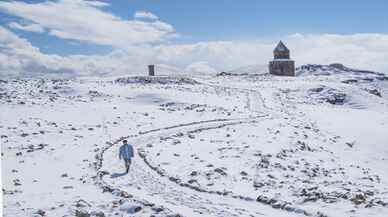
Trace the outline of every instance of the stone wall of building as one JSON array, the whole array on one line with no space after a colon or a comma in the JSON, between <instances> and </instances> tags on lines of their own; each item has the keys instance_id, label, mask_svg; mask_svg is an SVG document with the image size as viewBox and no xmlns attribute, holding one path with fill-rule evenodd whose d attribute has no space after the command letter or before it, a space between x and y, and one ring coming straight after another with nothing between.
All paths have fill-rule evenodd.
<instances>
[{"instance_id":1,"label":"stone wall of building","mask_svg":"<svg viewBox=\"0 0 388 217\"><path fill-rule=\"evenodd\" d=\"M276 51L275 49L274 54L274 59L288 59L290 58L290 54L288 50L282 51Z\"/></svg>"},{"instance_id":2,"label":"stone wall of building","mask_svg":"<svg viewBox=\"0 0 388 217\"><path fill-rule=\"evenodd\" d=\"M276 75L287 76L295 76L295 65L294 61L290 60L283 60L281 61L277 60L273 60L275 61L270 61L269 66L269 70L270 74Z\"/></svg>"},{"instance_id":3,"label":"stone wall of building","mask_svg":"<svg viewBox=\"0 0 388 217\"><path fill-rule=\"evenodd\" d=\"M155 76L155 65L148 65L148 75L151 76Z\"/></svg>"}]
</instances>

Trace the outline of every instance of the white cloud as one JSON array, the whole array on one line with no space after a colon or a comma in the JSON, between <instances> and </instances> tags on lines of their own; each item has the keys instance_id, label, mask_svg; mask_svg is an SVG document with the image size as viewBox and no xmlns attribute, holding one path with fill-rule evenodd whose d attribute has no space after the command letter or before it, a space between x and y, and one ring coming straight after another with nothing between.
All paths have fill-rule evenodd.
<instances>
[{"instance_id":1,"label":"white cloud","mask_svg":"<svg viewBox=\"0 0 388 217\"><path fill-rule=\"evenodd\" d=\"M325 64L336 62L340 62L348 66L363 69L378 70L376 71L388 72L388 34L361 34L343 35L333 34L311 35L304 35L301 34L287 38L288 45L292 52L291 54L298 64L314 63Z\"/></svg>"},{"instance_id":2,"label":"white cloud","mask_svg":"<svg viewBox=\"0 0 388 217\"><path fill-rule=\"evenodd\" d=\"M0 26L0 77L7 76L48 76L111 75L146 74L147 64L156 64L163 67L163 71L213 73L220 71L225 71L248 65L267 64L272 58L272 51L278 41L267 42L257 41L246 42L238 41L227 41L201 42L192 44L168 45L160 45L156 46L146 45L131 46L124 49L117 49L106 55L94 55L90 56L82 55L61 56L44 54L37 48L7 29ZM284 36L284 41L291 51L291 55L297 65L309 63L328 64L335 62L340 62L350 67L373 70L388 73L388 34L323 35L300 35Z\"/></svg>"},{"instance_id":3,"label":"white cloud","mask_svg":"<svg viewBox=\"0 0 388 217\"><path fill-rule=\"evenodd\" d=\"M139 19L144 19L157 20L160 18L154 14L150 12L144 11L136 11L134 15L134 18Z\"/></svg>"},{"instance_id":4,"label":"white cloud","mask_svg":"<svg viewBox=\"0 0 388 217\"><path fill-rule=\"evenodd\" d=\"M189 65L185 68L185 71L189 73L200 74L216 74L217 72L217 70L211 67L207 62L203 61L201 62L196 62Z\"/></svg>"},{"instance_id":5,"label":"white cloud","mask_svg":"<svg viewBox=\"0 0 388 217\"><path fill-rule=\"evenodd\" d=\"M45 31L43 27L38 24L21 24L16 22L12 22L8 24L8 26L14 29L17 29L25 31L40 33L43 33Z\"/></svg>"},{"instance_id":6,"label":"white cloud","mask_svg":"<svg viewBox=\"0 0 388 217\"><path fill-rule=\"evenodd\" d=\"M162 62L180 66L184 68L186 66L196 62L207 62L207 65L218 70L225 70L232 69L237 67L259 63L266 63L271 59L273 44L264 43L259 41L245 42L237 41L239 42L231 41L212 41L210 42L201 42L192 44L174 45L161 45L154 48L156 53L158 54L156 58L158 62Z\"/></svg>"},{"instance_id":7,"label":"white cloud","mask_svg":"<svg viewBox=\"0 0 388 217\"><path fill-rule=\"evenodd\" d=\"M161 21L154 15L154 19L148 20L126 20L104 11L101 9L109 4L97 1L69 0L60 0L58 1L47 1L35 4L15 1L9 2L0 2L0 11L13 15L40 25L42 27L48 29L49 34L62 39L69 39L102 45L110 45L117 48L121 48L137 44L161 42L176 36L174 28L169 24ZM152 13L142 12L143 16L147 16L151 17Z\"/></svg>"},{"instance_id":8,"label":"white cloud","mask_svg":"<svg viewBox=\"0 0 388 217\"><path fill-rule=\"evenodd\" d=\"M140 74L146 71L146 64L153 63L154 50L144 48L150 48L147 46L133 46L126 51L122 50L115 50L107 55L92 55L88 56L84 55L78 55L62 56L45 54L26 40L17 36L17 35L5 28L0 26L0 78L7 77L69 77L89 75L97 76L102 75L135 74Z\"/></svg>"},{"instance_id":9,"label":"white cloud","mask_svg":"<svg viewBox=\"0 0 388 217\"><path fill-rule=\"evenodd\" d=\"M315 64L329 64L335 62L341 62L347 66L362 69L366 69L384 72L388 72L388 34L362 34L340 35L330 34L312 35L295 34L282 38L291 51L291 57L295 60L297 65L312 63ZM162 45L155 48L159 54L157 60L183 67L195 62L205 61L212 67L218 70L227 70L249 65L266 64L273 58L272 52L278 41L267 42L259 41L224 41L202 42L193 44L179 45Z\"/></svg>"},{"instance_id":10,"label":"white cloud","mask_svg":"<svg viewBox=\"0 0 388 217\"><path fill-rule=\"evenodd\" d=\"M4 28L0 27L0 76L33 76L37 73L49 74L52 73L68 73L70 72L69 68L65 65L64 59L58 56L52 55L46 55L42 54L38 48L32 46L27 40L19 38L18 36Z\"/></svg>"}]
</instances>

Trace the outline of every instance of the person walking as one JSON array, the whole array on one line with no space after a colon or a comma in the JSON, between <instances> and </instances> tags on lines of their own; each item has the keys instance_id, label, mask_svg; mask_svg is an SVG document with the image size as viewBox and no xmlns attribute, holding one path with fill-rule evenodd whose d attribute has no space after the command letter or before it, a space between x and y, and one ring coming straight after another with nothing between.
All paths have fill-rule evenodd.
<instances>
[{"instance_id":1,"label":"person walking","mask_svg":"<svg viewBox=\"0 0 388 217\"><path fill-rule=\"evenodd\" d=\"M131 159L134 155L134 153L132 145L128 144L128 142L127 140L123 140L123 145L120 147L119 152L119 158L120 160L123 159L125 163L126 173L128 173L130 168L131 163Z\"/></svg>"}]
</instances>

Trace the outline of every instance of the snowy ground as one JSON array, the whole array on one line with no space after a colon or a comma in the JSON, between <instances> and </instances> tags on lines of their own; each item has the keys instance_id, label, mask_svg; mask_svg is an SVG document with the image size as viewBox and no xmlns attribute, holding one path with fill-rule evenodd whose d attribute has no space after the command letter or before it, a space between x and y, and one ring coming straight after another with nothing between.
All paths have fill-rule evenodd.
<instances>
[{"instance_id":1,"label":"snowy ground","mask_svg":"<svg viewBox=\"0 0 388 217\"><path fill-rule=\"evenodd\" d=\"M2 158L4 216L90 216L160 216L369 216L388 216L388 77L380 74L323 66L311 65L300 68L298 77L275 77L264 74L240 73L230 72L212 76L200 75L188 77L138 77L103 79L56 80L0 80L0 130ZM124 137L137 149L129 175L123 174L124 164L118 160L118 149Z\"/></svg>"}]
</instances>

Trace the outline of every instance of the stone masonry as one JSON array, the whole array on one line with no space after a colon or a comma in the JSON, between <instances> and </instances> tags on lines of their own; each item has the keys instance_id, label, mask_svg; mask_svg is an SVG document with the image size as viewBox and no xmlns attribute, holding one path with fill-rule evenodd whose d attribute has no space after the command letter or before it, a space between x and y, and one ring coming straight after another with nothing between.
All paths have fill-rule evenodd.
<instances>
[{"instance_id":1,"label":"stone masonry","mask_svg":"<svg viewBox=\"0 0 388 217\"><path fill-rule=\"evenodd\" d=\"M290 52L288 48L284 45L282 41L280 41L276 47L273 52L274 54L274 58L269 64L269 70L270 74L284 76L295 76L295 65L294 61L290 59Z\"/></svg>"},{"instance_id":2,"label":"stone masonry","mask_svg":"<svg viewBox=\"0 0 388 217\"><path fill-rule=\"evenodd\" d=\"M151 76L155 76L155 65L148 65L148 75Z\"/></svg>"}]
</instances>

